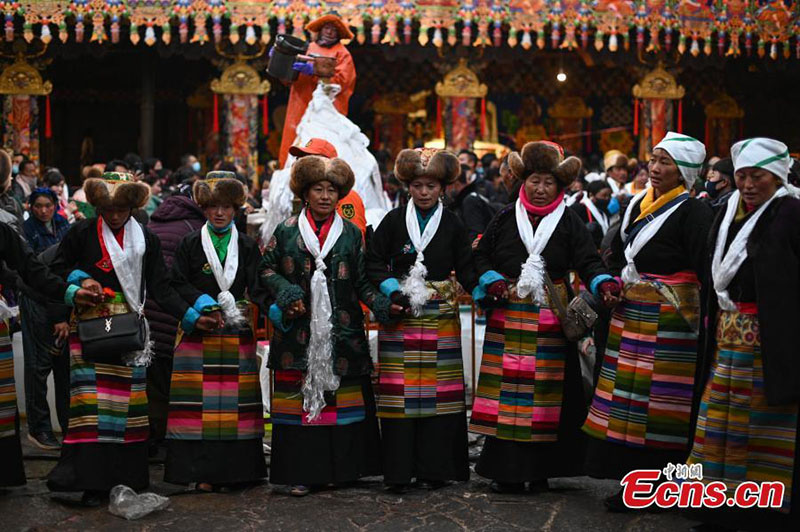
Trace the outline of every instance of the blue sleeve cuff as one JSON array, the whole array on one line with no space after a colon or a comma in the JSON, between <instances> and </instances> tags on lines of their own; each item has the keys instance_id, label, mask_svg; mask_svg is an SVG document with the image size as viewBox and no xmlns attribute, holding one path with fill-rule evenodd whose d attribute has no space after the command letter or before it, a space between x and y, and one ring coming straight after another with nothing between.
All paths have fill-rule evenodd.
<instances>
[{"instance_id":1,"label":"blue sleeve cuff","mask_svg":"<svg viewBox=\"0 0 800 532\"><path fill-rule=\"evenodd\" d=\"M608 281L614 281L614 279L611 275L605 274L600 274L593 279L590 284L590 290L593 295L598 295L598 288L601 283Z\"/></svg>"},{"instance_id":2,"label":"blue sleeve cuff","mask_svg":"<svg viewBox=\"0 0 800 532\"><path fill-rule=\"evenodd\" d=\"M484 287L479 284L473 289L472 294L472 298L474 302L480 302L486 297L487 293Z\"/></svg>"},{"instance_id":3,"label":"blue sleeve cuff","mask_svg":"<svg viewBox=\"0 0 800 532\"><path fill-rule=\"evenodd\" d=\"M268 316L274 325L276 327L284 333L288 331L291 327L290 325L284 323L283 317L283 313L280 308L277 304L272 304L269 309Z\"/></svg>"},{"instance_id":4,"label":"blue sleeve cuff","mask_svg":"<svg viewBox=\"0 0 800 532\"><path fill-rule=\"evenodd\" d=\"M199 296L192 307L195 312L199 313L203 313L214 309L214 307L219 307L218 303L215 299L210 296L206 294L201 294L203 295Z\"/></svg>"},{"instance_id":5,"label":"blue sleeve cuff","mask_svg":"<svg viewBox=\"0 0 800 532\"><path fill-rule=\"evenodd\" d=\"M391 294L397 291L400 291L400 286L399 281L395 278L388 278L382 282L379 287L380 292L387 297L391 297Z\"/></svg>"},{"instance_id":6,"label":"blue sleeve cuff","mask_svg":"<svg viewBox=\"0 0 800 532\"><path fill-rule=\"evenodd\" d=\"M479 285L485 292L485 289L495 282L500 281L505 279L500 273L494 270L487 270L479 279Z\"/></svg>"},{"instance_id":7,"label":"blue sleeve cuff","mask_svg":"<svg viewBox=\"0 0 800 532\"><path fill-rule=\"evenodd\" d=\"M70 284L65 291L64 300L65 303L70 306L74 306L74 301L75 295L80 288L78 285Z\"/></svg>"},{"instance_id":8,"label":"blue sleeve cuff","mask_svg":"<svg viewBox=\"0 0 800 532\"><path fill-rule=\"evenodd\" d=\"M92 278L87 272L77 269L72 271L69 275L67 279L67 283L70 284L80 286L83 280Z\"/></svg>"},{"instance_id":9,"label":"blue sleeve cuff","mask_svg":"<svg viewBox=\"0 0 800 532\"><path fill-rule=\"evenodd\" d=\"M189 307L184 315L183 319L181 321L181 326L184 331L189 334L193 332L197 321L200 317L200 313L192 307Z\"/></svg>"}]
</instances>

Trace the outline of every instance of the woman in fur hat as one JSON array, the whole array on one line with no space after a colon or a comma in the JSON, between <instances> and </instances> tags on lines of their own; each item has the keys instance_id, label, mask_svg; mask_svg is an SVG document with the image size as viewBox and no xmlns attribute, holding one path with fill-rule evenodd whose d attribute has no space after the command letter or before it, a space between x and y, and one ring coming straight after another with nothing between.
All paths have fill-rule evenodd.
<instances>
[{"instance_id":1,"label":"woman in fur hat","mask_svg":"<svg viewBox=\"0 0 800 532\"><path fill-rule=\"evenodd\" d=\"M302 496L308 494L311 487L350 482L362 477L380 474L380 443L370 376L372 367L360 301L364 302L381 322L387 322L391 311L401 313L402 307L394 305L371 284L367 277L360 229L335 213L338 199L346 195L354 183L353 171L342 159L305 156L292 166L290 188L305 204L299 215L290 217L276 228L265 249L261 275L275 301L268 312L276 328L270 346L269 365L274 371L274 390L272 406L273 433L270 478L272 484L291 485L291 495Z\"/></svg>"},{"instance_id":2,"label":"woman in fur hat","mask_svg":"<svg viewBox=\"0 0 800 532\"><path fill-rule=\"evenodd\" d=\"M620 479L632 469L661 469L669 463L684 462L689 449L692 400L698 350L698 334L700 327L700 282L706 257L706 244L712 219L711 209L702 201L690 198L688 191L694 183L705 157L705 145L691 137L670 132L655 147L649 163L650 187L635 196L626 209L619 232L612 241L609 263L613 273L622 276L625 294L613 314L599 379L583 431L590 436L587 451L587 474L601 478ZM626 511L619 492L605 501L610 511Z\"/></svg>"},{"instance_id":3,"label":"woman in fur hat","mask_svg":"<svg viewBox=\"0 0 800 532\"><path fill-rule=\"evenodd\" d=\"M395 175L408 186L413 201L388 213L373 236L367 256L367 267L370 280L391 300L408 310L404 319L381 328L379 335L380 382L377 415L381 419L384 483L395 491L403 492L415 478L419 486L432 490L452 480L468 480L469 472L460 325L456 283L450 276L452 270L465 290L471 291L477 284L470 243L464 226L456 215L443 207L441 197L447 185L459 177L460 165L455 155L447 151L424 148L400 151L395 166Z\"/></svg>"},{"instance_id":4,"label":"woman in fur hat","mask_svg":"<svg viewBox=\"0 0 800 532\"><path fill-rule=\"evenodd\" d=\"M209 313L219 320L219 327L212 331L184 334L174 354L167 431L167 457L165 465L165 481L181 484L195 483L198 491L225 490L227 485L261 481L267 475L262 447L263 421L258 365L249 302L253 302L266 313L265 303L266 291L258 275L261 254L255 241L238 231L234 223L235 216L246 200L245 188L232 172L212 172L193 185L193 197L206 214L207 224L183 238L176 252L172 268L172 285L189 305L202 313ZM230 385L237 391L231 396ZM221 373L220 364L227 367Z\"/></svg>"},{"instance_id":5,"label":"woman in fur hat","mask_svg":"<svg viewBox=\"0 0 800 532\"><path fill-rule=\"evenodd\" d=\"M492 489L499 492L522 491L529 482L531 490L546 489L548 477L583 476L584 437L579 430L587 412L583 386L576 344L566 341L552 297L558 297L566 307L570 299L569 272L574 269L595 295L602 295L605 304L614 304L620 287L606 271L590 234L579 216L564 204L565 190L578 174L582 163L575 156L564 160L559 146L549 142L531 142L509 156L510 168L522 183L517 200L497 214L481 239L475 253L475 263L480 277L476 297L485 292L493 307L487 314L487 325L478 387L469 430L487 436L476 470L478 474L493 480ZM556 294L546 289L545 275L550 275Z\"/></svg>"},{"instance_id":6,"label":"woman in fur hat","mask_svg":"<svg viewBox=\"0 0 800 532\"><path fill-rule=\"evenodd\" d=\"M798 190L787 183L791 160L786 144L773 139L755 138L738 142L731 147L733 171L737 189L722 207L712 227L709 249L712 285L707 302L709 328L703 350L700 387L705 386L699 408L693 446L687 463L703 465L703 482L724 482L727 497L733 496L736 489L748 482L783 482L783 492L772 509L716 509L700 517L715 524L714 530L799 530L800 506L797 495L800 484L800 440L798 426L800 415L800 365L797 354L797 325L800 321L800 205Z\"/></svg>"},{"instance_id":7,"label":"woman in fur hat","mask_svg":"<svg viewBox=\"0 0 800 532\"><path fill-rule=\"evenodd\" d=\"M83 504L98 506L114 485L124 484L136 490L148 487L148 409L145 388L146 370L152 355L147 321L144 350L121 353L114 351L89 357L83 355L81 339L74 328L69 340L71 398L68 430L64 439L59 463L48 476L48 487L54 491L83 491ZM149 186L135 182L129 174L107 173L100 179L87 179L84 186L87 198L100 216L74 224L62 241L53 268L66 277L67 283L89 289L105 296L103 303L93 308L77 307L74 317L77 322L104 317L109 328L113 325L112 316L131 313L142 315L146 294L151 295L165 311L183 320L185 330L215 328L216 320L207 316L201 317L170 285L158 238L132 218L132 211L143 206L149 198Z\"/></svg>"}]
</instances>

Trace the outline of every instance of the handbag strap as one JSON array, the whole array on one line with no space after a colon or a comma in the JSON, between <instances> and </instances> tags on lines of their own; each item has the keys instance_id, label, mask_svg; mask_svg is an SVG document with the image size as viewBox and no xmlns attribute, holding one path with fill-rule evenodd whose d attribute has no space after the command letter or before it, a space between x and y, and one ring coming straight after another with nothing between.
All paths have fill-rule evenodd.
<instances>
[{"instance_id":1,"label":"handbag strap","mask_svg":"<svg viewBox=\"0 0 800 532\"><path fill-rule=\"evenodd\" d=\"M557 316L563 321L567 314L567 310L557 293L556 288L548 272L545 269L544 278L547 289L550 294L550 300L554 305Z\"/></svg>"}]
</instances>

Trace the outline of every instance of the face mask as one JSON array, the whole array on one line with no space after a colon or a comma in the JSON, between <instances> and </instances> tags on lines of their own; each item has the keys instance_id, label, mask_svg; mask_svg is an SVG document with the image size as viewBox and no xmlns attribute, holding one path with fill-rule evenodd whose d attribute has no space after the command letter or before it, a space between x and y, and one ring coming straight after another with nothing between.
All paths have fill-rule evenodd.
<instances>
[{"instance_id":1,"label":"face mask","mask_svg":"<svg viewBox=\"0 0 800 532\"><path fill-rule=\"evenodd\" d=\"M611 215L613 215L619 212L620 208L619 202L617 198L615 197L609 201L606 211Z\"/></svg>"},{"instance_id":2,"label":"face mask","mask_svg":"<svg viewBox=\"0 0 800 532\"><path fill-rule=\"evenodd\" d=\"M595 205L601 212L603 211L607 211L609 207L610 200L608 199L596 199L595 201Z\"/></svg>"},{"instance_id":3,"label":"face mask","mask_svg":"<svg viewBox=\"0 0 800 532\"><path fill-rule=\"evenodd\" d=\"M200 165L199 161L195 161L192 165L192 170L195 172L200 172L201 168L201 163Z\"/></svg>"},{"instance_id":4,"label":"face mask","mask_svg":"<svg viewBox=\"0 0 800 532\"><path fill-rule=\"evenodd\" d=\"M705 190L713 200L714 199L719 196L720 192L717 188L719 181L715 182L707 181L705 183Z\"/></svg>"},{"instance_id":5,"label":"face mask","mask_svg":"<svg viewBox=\"0 0 800 532\"><path fill-rule=\"evenodd\" d=\"M19 172L19 165L17 164L13 164L12 167L12 174L17 175Z\"/></svg>"}]
</instances>

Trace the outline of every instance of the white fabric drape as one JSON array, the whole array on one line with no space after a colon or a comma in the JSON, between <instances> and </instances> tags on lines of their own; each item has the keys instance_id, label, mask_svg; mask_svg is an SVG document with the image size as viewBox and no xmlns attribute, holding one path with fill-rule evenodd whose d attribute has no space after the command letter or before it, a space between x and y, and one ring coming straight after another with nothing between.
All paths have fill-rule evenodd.
<instances>
[{"instance_id":1,"label":"white fabric drape","mask_svg":"<svg viewBox=\"0 0 800 532\"><path fill-rule=\"evenodd\" d=\"M217 300L221 307L226 323L235 326L242 326L246 321L236 304L236 300L229 290L236 278L239 261L238 232L236 226L232 224L230 238L227 248L226 261L223 267L211 239L208 223L201 228L201 244L209 265L220 290Z\"/></svg>"},{"instance_id":2,"label":"white fabric drape","mask_svg":"<svg viewBox=\"0 0 800 532\"><path fill-rule=\"evenodd\" d=\"M414 315L419 316L422 308L430 297L429 289L426 285L427 269L423 263L424 259L424 251L430 243L438 229L442 218L443 208L440 202L434 207L435 210L426 224L424 231L420 232L420 226L414 201L407 203L405 221L410 240L417 254L415 262L405 279L401 283L401 292L408 296Z\"/></svg>"},{"instance_id":3,"label":"white fabric drape","mask_svg":"<svg viewBox=\"0 0 800 532\"><path fill-rule=\"evenodd\" d=\"M521 272L517 285L517 290L519 297L524 298L530 294L535 302L540 305L546 303L546 295L544 287L545 262L541 255L566 209L564 202L560 202L556 208L541 219L534 233L528 214L521 200L517 199L516 203L515 214L520 237L529 254L526 262L522 264Z\"/></svg>"}]
</instances>

